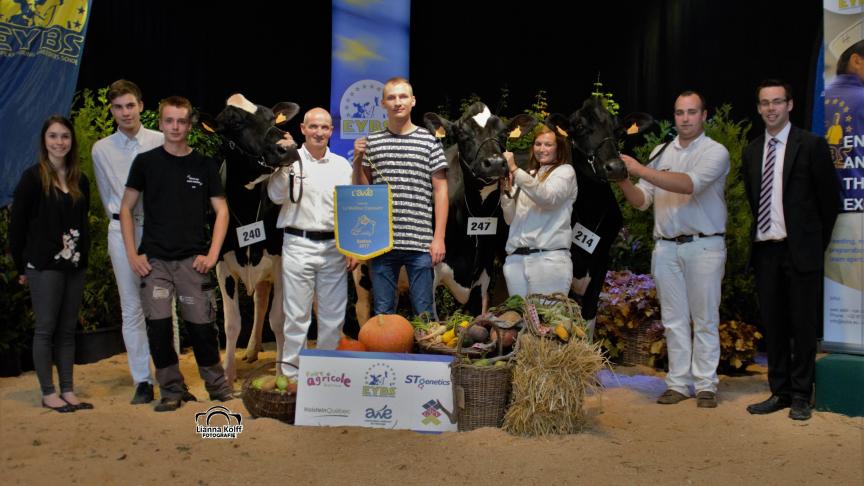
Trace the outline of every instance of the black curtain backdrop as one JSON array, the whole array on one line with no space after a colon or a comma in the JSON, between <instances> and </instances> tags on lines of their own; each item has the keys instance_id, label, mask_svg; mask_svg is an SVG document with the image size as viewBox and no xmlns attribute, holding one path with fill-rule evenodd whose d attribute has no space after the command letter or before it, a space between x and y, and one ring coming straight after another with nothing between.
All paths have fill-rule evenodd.
<instances>
[{"instance_id":1,"label":"black curtain backdrop","mask_svg":"<svg viewBox=\"0 0 864 486\"><path fill-rule=\"evenodd\" d=\"M611 2L544 2L511 4L485 1L417 0L412 1L410 77L418 100L414 121L419 122L423 112L447 108L455 112L461 100L476 92L493 110L500 108L502 87L510 92L501 114L510 116L530 106L538 90L546 90L550 110L570 114L590 93L597 74L625 111L646 111L659 118L671 119L675 94L686 89L697 89L708 98L709 108L731 102L734 117L756 120L754 86L765 77L780 77L794 85L796 103L792 118L796 125L809 127L815 59L822 41L822 1L784 2L768 1L651 0ZM78 88L99 88L122 76L142 86L146 106L153 109L158 100L172 94L185 95L202 110L217 113L230 93L241 92L254 102L271 106L279 101L296 101L304 110L316 106L329 107L331 35L330 1L270 2L249 0L236 4L196 1L94 0ZM291 123L291 131L298 135L297 123Z\"/></svg>"}]
</instances>

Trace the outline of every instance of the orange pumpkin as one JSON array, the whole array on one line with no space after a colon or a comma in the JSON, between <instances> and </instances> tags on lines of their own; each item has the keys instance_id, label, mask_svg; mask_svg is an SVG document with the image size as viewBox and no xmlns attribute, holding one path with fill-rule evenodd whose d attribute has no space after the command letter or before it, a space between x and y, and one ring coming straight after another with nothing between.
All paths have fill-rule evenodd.
<instances>
[{"instance_id":1,"label":"orange pumpkin","mask_svg":"<svg viewBox=\"0 0 864 486\"><path fill-rule=\"evenodd\" d=\"M359 351L363 352L367 351L367 347L361 342L353 339L346 336L343 336L340 340L336 350L353 351Z\"/></svg>"},{"instance_id":2,"label":"orange pumpkin","mask_svg":"<svg viewBox=\"0 0 864 486\"><path fill-rule=\"evenodd\" d=\"M369 351L404 353L410 353L414 344L414 336L413 327L403 316L393 314L389 315L385 314L372 317L362 326L358 335L359 341L365 345Z\"/></svg>"}]
</instances>

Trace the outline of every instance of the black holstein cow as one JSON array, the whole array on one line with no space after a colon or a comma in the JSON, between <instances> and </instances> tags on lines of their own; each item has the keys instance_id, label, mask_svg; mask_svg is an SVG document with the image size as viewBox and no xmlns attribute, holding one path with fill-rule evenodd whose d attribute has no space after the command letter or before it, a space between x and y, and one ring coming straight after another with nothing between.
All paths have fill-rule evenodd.
<instances>
[{"instance_id":1,"label":"black holstein cow","mask_svg":"<svg viewBox=\"0 0 864 486\"><path fill-rule=\"evenodd\" d=\"M242 323L239 310L238 283L242 281L249 295L254 295L254 311L253 330L246 348L244 359L251 362L256 360L260 345L263 323L272 287L274 300L269 315L269 321L277 342L277 356L281 356L284 341L281 272L282 233L275 227L279 208L270 203L267 195L266 180L276 167L290 164L300 159L296 147L283 148L275 143L283 139L285 133L275 126L289 121L300 109L295 103L279 103L271 109L248 101L241 94L235 94L227 100L225 109L215 118L203 121L204 128L221 136L226 197L230 214L229 226L216 269L223 302L226 338L225 370L227 378L232 382L236 377L235 350ZM237 228L263 220L266 239L243 247L238 238Z\"/></svg>"},{"instance_id":2,"label":"black holstein cow","mask_svg":"<svg viewBox=\"0 0 864 486\"><path fill-rule=\"evenodd\" d=\"M435 285L444 284L459 303L475 315L488 309L490 285L496 256L501 257L508 233L500 207L499 179L508 174L507 165L502 153L507 136L517 127L524 133L530 131L536 123L535 118L524 114L518 115L507 123L491 113L483 102L474 102L459 120L452 122L434 113L424 114L424 123L429 130L440 137L445 135L456 142L444 150L448 163L448 182L449 208L445 239L447 251L443 262L436 266ZM497 225L495 234L468 236L469 218L488 217L495 218Z\"/></svg>"},{"instance_id":3,"label":"black holstein cow","mask_svg":"<svg viewBox=\"0 0 864 486\"><path fill-rule=\"evenodd\" d=\"M649 115L638 113L626 116L620 127L617 119L607 111L599 98L591 97L584 102L582 107L568 117L556 114L550 115L547 122L565 130L573 144L573 165L577 176L578 192L571 219L571 226L578 224L600 237L596 247L590 252L575 244L571 245L574 278L572 290L581 297L582 316L593 324L598 305L599 296L609 264L609 252L623 225L623 217L609 181L622 180L628 176L625 166L619 155L618 144L623 136L644 131L653 121Z\"/></svg>"}]
</instances>

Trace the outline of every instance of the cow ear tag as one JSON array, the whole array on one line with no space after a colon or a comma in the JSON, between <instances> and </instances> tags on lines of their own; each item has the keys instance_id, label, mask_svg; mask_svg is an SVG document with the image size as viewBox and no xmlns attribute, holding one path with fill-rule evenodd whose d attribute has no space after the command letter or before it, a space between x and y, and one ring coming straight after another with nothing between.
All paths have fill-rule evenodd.
<instances>
[{"instance_id":1,"label":"cow ear tag","mask_svg":"<svg viewBox=\"0 0 864 486\"><path fill-rule=\"evenodd\" d=\"M287 121L287 118L284 114L280 112L277 116L274 123L277 125L279 125Z\"/></svg>"},{"instance_id":2,"label":"cow ear tag","mask_svg":"<svg viewBox=\"0 0 864 486\"><path fill-rule=\"evenodd\" d=\"M568 136L567 132L563 130L560 126L556 125L555 127L557 131L562 137L567 138Z\"/></svg>"},{"instance_id":3,"label":"cow ear tag","mask_svg":"<svg viewBox=\"0 0 864 486\"><path fill-rule=\"evenodd\" d=\"M211 133L215 133L215 130L211 127L205 122L202 122L201 124L204 129L208 132Z\"/></svg>"},{"instance_id":4,"label":"cow ear tag","mask_svg":"<svg viewBox=\"0 0 864 486\"><path fill-rule=\"evenodd\" d=\"M445 138L446 134L446 132L442 126L440 126L436 129L435 133L435 137L440 139Z\"/></svg>"},{"instance_id":5,"label":"cow ear tag","mask_svg":"<svg viewBox=\"0 0 864 486\"><path fill-rule=\"evenodd\" d=\"M626 130L627 135L630 135L639 133L639 128L636 122L635 122Z\"/></svg>"},{"instance_id":6,"label":"cow ear tag","mask_svg":"<svg viewBox=\"0 0 864 486\"><path fill-rule=\"evenodd\" d=\"M522 132L520 127L516 127L515 129L511 131L508 137L511 138L517 138L521 137L522 133Z\"/></svg>"}]
</instances>

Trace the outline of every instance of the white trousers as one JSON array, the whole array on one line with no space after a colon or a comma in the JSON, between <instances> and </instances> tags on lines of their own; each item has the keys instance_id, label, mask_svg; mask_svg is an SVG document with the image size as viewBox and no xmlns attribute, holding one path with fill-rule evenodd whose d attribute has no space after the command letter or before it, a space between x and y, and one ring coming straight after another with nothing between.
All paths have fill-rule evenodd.
<instances>
[{"instance_id":1,"label":"white trousers","mask_svg":"<svg viewBox=\"0 0 864 486\"><path fill-rule=\"evenodd\" d=\"M547 294L558 293L568 293L572 281L573 271L569 251L565 250L554 250L552 251L543 251L527 255L510 255L506 258L503 270L509 295L515 295L526 296L533 293Z\"/></svg>"},{"instance_id":2,"label":"white trousers","mask_svg":"<svg viewBox=\"0 0 864 486\"><path fill-rule=\"evenodd\" d=\"M140 278L134 273L129 264L124 245L119 221L111 220L107 231L108 252L111 260L120 299L122 322L122 330L130 372L135 383L148 382L153 384L153 379L150 369L150 356L146 326L140 299ZM135 229L136 246L141 242L142 227L136 224Z\"/></svg>"},{"instance_id":3,"label":"white trousers","mask_svg":"<svg viewBox=\"0 0 864 486\"><path fill-rule=\"evenodd\" d=\"M690 396L690 386L694 386L696 392L703 391L716 392L718 382L717 369L720 355L719 324L719 308L721 297L721 284L725 270L726 250L724 237L719 236L698 239L684 244L662 240L656 241L652 257L652 272L656 281L667 345L669 364L669 372L666 378L668 388Z\"/></svg>"},{"instance_id":4,"label":"white trousers","mask_svg":"<svg viewBox=\"0 0 864 486\"><path fill-rule=\"evenodd\" d=\"M311 322L313 299L317 300L316 316L317 324L317 341L316 348L331 350L338 346L345 317L347 301L347 277L346 258L337 251L335 240L316 241L286 233L283 238L282 261L283 305L285 317L284 332L285 339L282 360L299 367L299 353L306 343L307 335ZM284 365L283 372L289 376L297 376L297 370Z\"/></svg>"}]
</instances>

